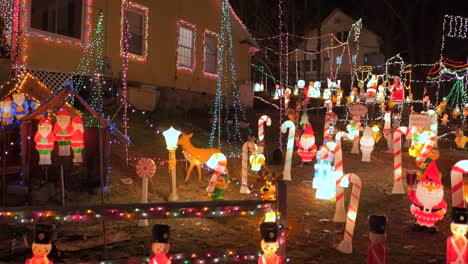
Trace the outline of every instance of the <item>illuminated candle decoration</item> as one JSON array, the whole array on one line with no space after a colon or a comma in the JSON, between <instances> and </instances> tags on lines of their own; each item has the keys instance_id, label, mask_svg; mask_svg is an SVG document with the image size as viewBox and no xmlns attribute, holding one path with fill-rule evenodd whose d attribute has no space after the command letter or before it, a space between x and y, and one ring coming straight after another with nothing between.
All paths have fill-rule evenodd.
<instances>
[{"instance_id":1,"label":"illuminated candle decoration","mask_svg":"<svg viewBox=\"0 0 468 264\"><path fill-rule=\"evenodd\" d=\"M452 222L450 228L452 232L452 236L447 239L446 250L446 263L468 263L468 241L466 237L468 230L468 210L465 208L461 208L453 207L452 210Z\"/></svg>"},{"instance_id":2,"label":"illuminated candle decoration","mask_svg":"<svg viewBox=\"0 0 468 264\"><path fill-rule=\"evenodd\" d=\"M152 251L154 255L148 262L150 264L171 264L171 260L167 256L170 249L170 245L169 241L170 235L170 228L168 225L156 224L152 226Z\"/></svg>"},{"instance_id":3,"label":"illuminated candle decoration","mask_svg":"<svg viewBox=\"0 0 468 264\"><path fill-rule=\"evenodd\" d=\"M464 185L464 174L468 174L468 160L461 160L456 163L453 167L451 171L451 177L452 199L452 207L464 208L468 199L468 197L466 193L466 189Z\"/></svg>"},{"instance_id":4,"label":"illuminated candle decoration","mask_svg":"<svg viewBox=\"0 0 468 264\"><path fill-rule=\"evenodd\" d=\"M369 235L370 245L368 249L367 264L387 264L387 252L385 244L386 238L386 227L387 219L385 216L377 215L371 215L368 217L369 229Z\"/></svg>"},{"instance_id":5,"label":"illuminated candle decoration","mask_svg":"<svg viewBox=\"0 0 468 264\"><path fill-rule=\"evenodd\" d=\"M416 186L409 186L409 192L408 194L409 198L412 202L410 209L411 214L415 217L416 221L413 227L416 231L428 230L431 232L437 232L437 229L434 225L436 222L442 220L447 210L447 205L444 199L444 188L441 181L441 175L438 170L436 163L432 161L424 173L421 179Z\"/></svg>"},{"instance_id":6,"label":"illuminated candle decoration","mask_svg":"<svg viewBox=\"0 0 468 264\"><path fill-rule=\"evenodd\" d=\"M379 123L371 126L372 132L372 138L373 138L375 143L378 143L382 137L381 126Z\"/></svg>"},{"instance_id":7,"label":"illuminated candle decoration","mask_svg":"<svg viewBox=\"0 0 468 264\"><path fill-rule=\"evenodd\" d=\"M58 156L71 156L70 147L70 138L73 132L73 126L70 120L70 115L68 111L62 108L56 115L56 122L54 126L53 131L55 133L59 147Z\"/></svg>"},{"instance_id":8,"label":"illuminated candle decoration","mask_svg":"<svg viewBox=\"0 0 468 264\"><path fill-rule=\"evenodd\" d=\"M11 97L7 97L2 101L0 103L0 111L1 121L1 125L4 126L8 125L12 123L14 119L14 113L12 113L12 101Z\"/></svg>"},{"instance_id":9,"label":"illuminated candle decoration","mask_svg":"<svg viewBox=\"0 0 468 264\"><path fill-rule=\"evenodd\" d=\"M147 61L149 41L149 8L138 3L127 0L122 0L121 10L120 29L120 56L125 57L127 53L129 59L141 62L145 62ZM127 43L130 39L124 37L126 24L125 19L128 19L128 16L124 15L126 13L125 10L126 4L129 11L136 11L143 14L143 22L142 20L143 26L143 55L134 54L130 52L125 52L126 48L125 47ZM127 3L124 2L127 1Z\"/></svg>"},{"instance_id":10,"label":"illuminated candle decoration","mask_svg":"<svg viewBox=\"0 0 468 264\"><path fill-rule=\"evenodd\" d=\"M294 123L289 120L287 120L282 124L281 128L281 132L284 133L288 132L287 150L286 151L285 164L283 172L283 180L291 181L291 170L292 156L294 145L295 130L295 126Z\"/></svg>"},{"instance_id":11,"label":"illuminated candle decoration","mask_svg":"<svg viewBox=\"0 0 468 264\"><path fill-rule=\"evenodd\" d=\"M308 124L300 137L300 140L296 140L296 145L298 149L297 152L303 162L311 162L314 158L316 154L317 148L316 144L315 143L315 139L314 132L311 125L309 124Z\"/></svg>"},{"instance_id":12,"label":"illuminated candle decoration","mask_svg":"<svg viewBox=\"0 0 468 264\"><path fill-rule=\"evenodd\" d=\"M30 107L29 103L25 97L24 93L15 93L11 96L13 97L12 108L14 112L14 114L17 120L18 120L25 116L29 113Z\"/></svg>"},{"instance_id":13,"label":"illuminated candle decoration","mask_svg":"<svg viewBox=\"0 0 468 264\"><path fill-rule=\"evenodd\" d=\"M52 131L52 123L48 118L44 117L39 121L37 133L35 135L34 140L36 144L36 148L39 153L39 165L48 165L52 164L51 159L51 154L54 148L54 144L57 139Z\"/></svg>"},{"instance_id":14,"label":"illuminated candle decoration","mask_svg":"<svg viewBox=\"0 0 468 264\"><path fill-rule=\"evenodd\" d=\"M36 224L34 228L34 238L32 244L32 249L33 257L26 260L25 264L52 264L53 262L49 260L47 256L48 256L52 249L52 234L53 230L51 225L43 224Z\"/></svg>"},{"instance_id":15,"label":"illuminated candle decoration","mask_svg":"<svg viewBox=\"0 0 468 264\"><path fill-rule=\"evenodd\" d=\"M260 256L258 260L258 264L279 264L283 263L282 257L276 254L277 249L278 251L279 245L278 239L279 237L279 229L277 223L269 222L263 222L260 226L260 230L262 238L261 243L261 248L263 252L262 256Z\"/></svg>"},{"instance_id":16,"label":"illuminated candle decoration","mask_svg":"<svg viewBox=\"0 0 468 264\"><path fill-rule=\"evenodd\" d=\"M83 161L83 156L82 156L85 145L84 144L84 129L83 122L80 116L76 115L72 120L73 132L71 135L71 146L73 153L73 162L76 163L82 163Z\"/></svg>"},{"instance_id":17,"label":"illuminated candle decoration","mask_svg":"<svg viewBox=\"0 0 468 264\"><path fill-rule=\"evenodd\" d=\"M375 143L375 142L372 135L372 130L370 127L366 127L363 132L363 135L360 140L360 148L362 153L362 157L361 161L366 162L370 162L371 160L371 154L373 150Z\"/></svg>"}]
</instances>

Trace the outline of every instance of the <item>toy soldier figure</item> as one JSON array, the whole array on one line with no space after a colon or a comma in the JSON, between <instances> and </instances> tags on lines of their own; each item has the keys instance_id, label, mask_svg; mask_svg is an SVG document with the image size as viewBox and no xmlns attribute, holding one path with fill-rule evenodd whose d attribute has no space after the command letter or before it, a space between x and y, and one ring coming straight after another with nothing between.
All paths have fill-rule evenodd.
<instances>
[{"instance_id":1,"label":"toy soldier figure","mask_svg":"<svg viewBox=\"0 0 468 264\"><path fill-rule=\"evenodd\" d=\"M170 249L169 238L170 229L168 225L155 224L152 229L152 251L154 255L150 260L148 264L171 264L171 260L166 256Z\"/></svg>"},{"instance_id":2,"label":"toy soldier figure","mask_svg":"<svg viewBox=\"0 0 468 264\"><path fill-rule=\"evenodd\" d=\"M369 247L368 252L367 264L387 264L387 253L385 245L386 235L385 228L386 230L386 221L387 221L385 216L375 215L370 215L368 219L369 225L369 238L371 243Z\"/></svg>"}]
</instances>

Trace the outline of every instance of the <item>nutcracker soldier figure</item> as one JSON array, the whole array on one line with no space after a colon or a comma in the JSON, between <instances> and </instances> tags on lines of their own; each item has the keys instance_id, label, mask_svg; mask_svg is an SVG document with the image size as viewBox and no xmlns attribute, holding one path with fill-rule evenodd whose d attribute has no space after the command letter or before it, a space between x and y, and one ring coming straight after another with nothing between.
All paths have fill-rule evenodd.
<instances>
[{"instance_id":1,"label":"nutcracker soldier figure","mask_svg":"<svg viewBox=\"0 0 468 264\"><path fill-rule=\"evenodd\" d=\"M375 215L370 215L368 219L369 227L369 235L370 245L368 251L367 264L387 264L387 253L385 245L386 235L386 224L387 220L385 216Z\"/></svg>"},{"instance_id":2,"label":"nutcracker soldier figure","mask_svg":"<svg viewBox=\"0 0 468 264\"><path fill-rule=\"evenodd\" d=\"M279 264L283 263L281 256L277 255L276 252L279 247L278 237L279 235L278 224L274 222L263 222L260 226L260 230L262 238L261 243L261 248L263 252L262 256L258 260L258 264Z\"/></svg>"},{"instance_id":3,"label":"nutcracker soldier figure","mask_svg":"<svg viewBox=\"0 0 468 264\"><path fill-rule=\"evenodd\" d=\"M54 264L47 257L50 252L51 252L52 246L51 240L52 236L52 226L45 224L36 224L34 231L34 239L32 245L32 249L33 257L26 260L25 264Z\"/></svg>"},{"instance_id":4,"label":"nutcracker soldier figure","mask_svg":"<svg viewBox=\"0 0 468 264\"><path fill-rule=\"evenodd\" d=\"M167 256L170 249L169 238L170 231L170 227L167 225L155 224L152 229L152 251L154 255L150 260L148 264L171 264L171 260Z\"/></svg>"},{"instance_id":5,"label":"nutcracker soldier figure","mask_svg":"<svg viewBox=\"0 0 468 264\"><path fill-rule=\"evenodd\" d=\"M452 217L451 230L453 235L447 239L446 254L446 264L463 264L468 263L468 255L467 250L468 242L466 236L468 229L468 212L467 208L458 208L454 207L452 210Z\"/></svg>"}]
</instances>

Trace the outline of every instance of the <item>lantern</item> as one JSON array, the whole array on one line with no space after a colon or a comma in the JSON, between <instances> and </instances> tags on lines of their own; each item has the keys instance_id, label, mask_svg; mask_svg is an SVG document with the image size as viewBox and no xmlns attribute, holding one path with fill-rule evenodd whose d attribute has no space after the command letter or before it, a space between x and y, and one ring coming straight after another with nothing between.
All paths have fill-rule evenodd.
<instances>
[{"instance_id":1,"label":"lantern","mask_svg":"<svg viewBox=\"0 0 468 264\"><path fill-rule=\"evenodd\" d=\"M251 166L251 170L256 172L260 171L261 168L265 161L265 156L262 154L257 153L253 153L249 158Z\"/></svg>"},{"instance_id":2,"label":"lantern","mask_svg":"<svg viewBox=\"0 0 468 264\"><path fill-rule=\"evenodd\" d=\"M175 129L171 126L168 130L164 131L163 134L164 138L165 138L167 149L169 152L169 167L171 174L171 191L168 198L169 201L177 201L179 198L176 191L176 167L175 152L177 148L178 139L181 133L181 132Z\"/></svg>"},{"instance_id":3,"label":"lantern","mask_svg":"<svg viewBox=\"0 0 468 264\"><path fill-rule=\"evenodd\" d=\"M180 136L181 132L175 129L171 126L169 129L163 132L163 135L165 139L167 148L169 150L174 150L177 148L177 144L179 136Z\"/></svg>"}]
</instances>

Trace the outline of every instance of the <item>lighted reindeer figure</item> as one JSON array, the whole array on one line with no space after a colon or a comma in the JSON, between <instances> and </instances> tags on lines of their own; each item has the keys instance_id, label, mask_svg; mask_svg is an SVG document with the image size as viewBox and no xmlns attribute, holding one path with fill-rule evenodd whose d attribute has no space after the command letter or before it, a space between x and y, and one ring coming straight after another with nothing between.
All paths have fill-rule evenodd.
<instances>
[{"instance_id":1,"label":"lighted reindeer figure","mask_svg":"<svg viewBox=\"0 0 468 264\"><path fill-rule=\"evenodd\" d=\"M205 149L199 148L193 146L190 139L191 139L194 133L188 134L182 133L178 140L178 144L182 147L184 154L185 159L189 161L190 165L187 171L185 178L185 182L187 182L195 165L197 167L198 177L200 183L202 182L201 165L206 163L210 158L213 154L222 152L218 149L214 148ZM226 174L228 174L226 167Z\"/></svg>"}]
</instances>

